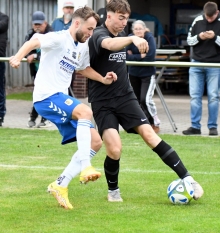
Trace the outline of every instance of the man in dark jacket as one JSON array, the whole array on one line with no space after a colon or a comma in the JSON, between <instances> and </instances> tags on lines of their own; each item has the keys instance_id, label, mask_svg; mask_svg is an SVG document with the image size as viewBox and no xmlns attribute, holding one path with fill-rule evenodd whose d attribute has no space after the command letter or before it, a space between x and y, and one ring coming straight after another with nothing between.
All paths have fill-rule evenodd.
<instances>
[{"instance_id":1,"label":"man in dark jacket","mask_svg":"<svg viewBox=\"0 0 220 233\"><path fill-rule=\"evenodd\" d=\"M4 123L4 118L6 111L6 102L5 83L5 63L0 61L0 126L1 128L3 121ZM0 57L5 57L6 55L7 38L7 34L9 21L9 17L5 14L1 12L0 13Z\"/></svg>"},{"instance_id":2,"label":"man in dark jacket","mask_svg":"<svg viewBox=\"0 0 220 233\"><path fill-rule=\"evenodd\" d=\"M193 22L188 34L187 41L189 45L193 48L192 58L191 62L197 62L201 63L201 67L190 67L189 72L189 91L191 99L190 102L190 109L191 127L190 127L182 132L185 135L201 135L202 102L202 99L205 87L205 85L207 90L208 108L208 119L207 126L209 130L209 136L218 136L218 131L217 129L218 125L219 103L219 97L218 88L220 76L220 68L209 68L204 66L203 63L220 63L220 15L217 4L214 2L207 2L204 6L203 10L204 14L196 17Z\"/></svg>"},{"instance_id":3,"label":"man in dark jacket","mask_svg":"<svg viewBox=\"0 0 220 233\"><path fill-rule=\"evenodd\" d=\"M45 20L45 15L44 13L40 11L35 11L32 17L32 29L29 30L25 38L25 42L31 39L32 36L36 33L45 34L54 30L52 28ZM39 63L40 62L33 62L33 60L37 60L40 61L40 50L33 50L26 56L27 58L28 63L30 63L30 71L32 79L34 80L38 69ZM36 124L36 120L38 116L38 114L35 109L34 107L33 107L30 113L30 118L27 125L29 128L34 127ZM41 121L37 126L38 128L49 127L51 126L50 122L45 119L42 116Z\"/></svg>"}]
</instances>

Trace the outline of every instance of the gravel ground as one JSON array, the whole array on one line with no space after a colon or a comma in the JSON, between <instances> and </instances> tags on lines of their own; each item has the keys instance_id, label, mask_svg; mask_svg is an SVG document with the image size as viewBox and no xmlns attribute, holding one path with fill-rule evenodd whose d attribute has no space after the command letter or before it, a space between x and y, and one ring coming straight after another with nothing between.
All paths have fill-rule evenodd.
<instances>
[{"instance_id":1,"label":"gravel ground","mask_svg":"<svg viewBox=\"0 0 220 233\"><path fill-rule=\"evenodd\" d=\"M13 94L13 93L17 93L32 92L33 90L33 86L29 86L27 87L6 87L6 95Z\"/></svg>"}]
</instances>

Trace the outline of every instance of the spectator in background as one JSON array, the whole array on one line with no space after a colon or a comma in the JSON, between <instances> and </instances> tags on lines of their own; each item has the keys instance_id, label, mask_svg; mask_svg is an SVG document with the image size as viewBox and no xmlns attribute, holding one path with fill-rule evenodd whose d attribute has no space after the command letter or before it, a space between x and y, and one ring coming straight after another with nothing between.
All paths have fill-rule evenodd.
<instances>
[{"instance_id":1,"label":"spectator in background","mask_svg":"<svg viewBox=\"0 0 220 233\"><path fill-rule=\"evenodd\" d=\"M6 113L6 102L5 83L5 63L0 61L0 127L1 127L4 121L4 117ZM6 56L7 38L8 40L7 34L9 22L9 17L5 14L1 12L0 13L0 57L4 57Z\"/></svg>"},{"instance_id":2,"label":"spectator in background","mask_svg":"<svg viewBox=\"0 0 220 233\"><path fill-rule=\"evenodd\" d=\"M55 19L51 25L54 31L58 31L70 29L69 28L72 22L72 16L74 12L74 5L73 1L69 0L70 1L64 1L63 4L63 17Z\"/></svg>"},{"instance_id":3,"label":"spectator in background","mask_svg":"<svg viewBox=\"0 0 220 233\"><path fill-rule=\"evenodd\" d=\"M160 129L160 121L157 115L157 111L156 106L153 100L154 91L156 86L155 78L156 68L153 66L128 66L128 70L130 82L134 90L134 92L139 102L151 125L155 132L158 133ZM149 51L146 53L140 53L137 47L132 43L126 47L127 57L127 61L155 61L156 47L155 39L150 31L142 20L136 20L132 25L132 29L133 33L130 36L134 35L145 39L148 43L149 47Z\"/></svg>"},{"instance_id":4,"label":"spectator in background","mask_svg":"<svg viewBox=\"0 0 220 233\"><path fill-rule=\"evenodd\" d=\"M218 115L219 109L219 95L218 91L220 72L220 68L208 68L203 66L203 62L214 63L220 63L220 17L218 7L216 3L212 2L208 2L203 6L204 14L196 17L193 22L188 34L187 41L189 45L193 47L192 62L200 62L202 67L190 67L189 72L189 91L191 99L190 106L191 104L191 127L190 127L182 132L185 135L201 135L201 124L200 124L202 113L202 99L204 91L205 83L207 86L208 108L208 121L207 125L209 129L209 135L214 136L218 135L217 126Z\"/></svg>"},{"instance_id":5,"label":"spectator in background","mask_svg":"<svg viewBox=\"0 0 220 233\"><path fill-rule=\"evenodd\" d=\"M33 13L32 20L32 29L29 30L25 38L25 42L30 40L32 36L36 33L45 34L54 30L52 28L45 20L45 15L42 11L37 11ZM30 71L32 79L33 80L35 80L39 65L39 62L33 62L33 60L36 60L40 61L40 58L41 54L40 49L37 49L33 50L26 56L27 60L30 65ZM32 126L33 128L36 124L36 120L38 116L38 114L33 105L31 112L30 113L30 117L27 126L31 128ZM50 127L51 125L50 123L46 118L42 117L40 123L36 127L41 128Z\"/></svg>"},{"instance_id":6,"label":"spectator in background","mask_svg":"<svg viewBox=\"0 0 220 233\"><path fill-rule=\"evenodd\" d=\"M63 4L63 17L55 19L52 24L52 27L54 31L58 31L70 29L69 28L72 22L72 16L74 12L74 5L73 1L69 0L71 1L64 1ZM69 94L70 96L74 96L72 89L74 80L75 80L75 70L72 75L72 79L71 84L69 90Z\"/></svg>"}]
</instances>

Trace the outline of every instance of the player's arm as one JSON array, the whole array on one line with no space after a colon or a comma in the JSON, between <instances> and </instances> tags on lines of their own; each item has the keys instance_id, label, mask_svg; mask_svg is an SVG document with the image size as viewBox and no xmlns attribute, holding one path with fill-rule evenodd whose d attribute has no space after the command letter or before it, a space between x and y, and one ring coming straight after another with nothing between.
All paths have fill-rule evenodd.
<instances>
[{"instance_id":1,"label":"player's arm","mask_svg":"<svg viewBox=\"0 0 220 233\"><path fill-rule=\"evenodd\" d=\"M95 81L101 82L102 83L108 85L117 80L117 75L113 72L108 72L105 77L104 77L98 73L92 68L88 66L89 67L87 67L83 70L78 70L77 73L79 73L85 77L86 77Z\"/></svg>"},{"instance_id":2,"label":"player's arm","mask_svg":"<svg viewBox=\"0 0 220 233\"><path fill-rule=\"evenodd\" d=\"M10 57L9 61L10 65L14 68L18 68L20 65L20 61L31 51L35 49L40 48L40 41L36 38L31 40L30 40L24 43L22 47L19 50L14 56Z\"/></svg>"},{"instance_id":3,"label":"player's arm","mask_svg":"<svg viewBox=\"0 0 220 233\"><path fill-rule=\"evenodd\" d=\"M148 50L149 49L147 41L145 39L135 36L131 36L127 37L122 37L108 38L104 38L101 43L101 47L111 51L117 51L122 49L132 43L134 43L137 48L138 48L140 53L146 53Z\"/></svg>"}]
</instances>

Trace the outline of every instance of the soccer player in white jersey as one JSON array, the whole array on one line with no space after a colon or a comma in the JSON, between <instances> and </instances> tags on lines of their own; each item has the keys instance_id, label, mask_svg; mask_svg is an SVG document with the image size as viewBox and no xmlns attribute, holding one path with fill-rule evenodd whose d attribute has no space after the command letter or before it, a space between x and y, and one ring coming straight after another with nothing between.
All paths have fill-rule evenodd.
<instances>
[{"instance_id":1,"label":"soccer player in white jersey","mask_svg":"<svg viewBox=\"0 0 220 233\"><path fill-rule=\"evenodd\" d=\"M19 67L21 61L30 50L41 48L41 58L38 72L36 76L33 97L34 106L38 113L55 124L63 138L62 145L70 142L77 141L78 149L73 156L70 162L58 179L48 186L48 190L57 200L61 206L67 209L72 209L73 207L68 198L68 185L73 178L80 173L80 182L85 183L96 180L102 175L91 166L90 160L101 147L102 143L100 136L94 128L91 122L92 116L92 112L90 108L75 98L67 95L70 84L73 70L75 70L84 76L107 85L117 80L117 75L113 72L108 72L105 77L102 76L92 69L89 62L89 53L87 39L91 36L99 18L99 16L90 8L86 6L75 11L73 15L72 23L68 31L53 32L42 35L35 34L33 38L25 43L14 56L10 57L10 65L15 68Z\"/></svg>"}]
</instances>

